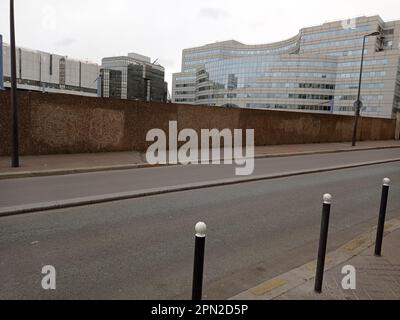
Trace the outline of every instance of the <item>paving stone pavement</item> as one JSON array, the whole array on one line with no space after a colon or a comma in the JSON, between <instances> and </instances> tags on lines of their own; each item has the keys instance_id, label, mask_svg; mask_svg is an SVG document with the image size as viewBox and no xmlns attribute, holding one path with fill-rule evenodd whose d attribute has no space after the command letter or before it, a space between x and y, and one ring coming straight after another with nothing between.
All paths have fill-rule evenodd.
<instances>
[{"instance_id":1,"label":"paving stone pavement","mask_svg":"<svg viewBox=\"0 0 400 320\"><path fill-rule=\"evenodd\" d=\"M276 297L277 300L362 300L400 300L400 228L385 237L383 243L382 256L378 257L374 256L374 246L369 247L358 255L330 270L325 272L322 293L318 294L314 292L314 277L304 283ZM351 265L355 267L356 273L356 290L343 290L341 283L345 275L341 273L342 268L347 265Z\"/></svg>"},{"instance_id":2,"label":"paving stone pavement","mask_svg":"<svg viewBox=\"0 0 400 320\"><path fill-rule=\"evenodd\" d=\"M69 173L62 171L75 170L85 172L89 172L95 169L99 171L114 169L125 169L126 166L131 167L147 165L145 154L134 151L128 151L126 152L92 153L82 154L43 155L33 156L21 156L20 161L21 165L20 168L10 168L10 157L0 157L0 178L11 178L14 176L21 176L22 173L45 175L64 174ZM362 141L358 142L356 147L352 147L349 142L337 143L325 143L303 144L289 145L261 146L255 147L255 157L262 157L286 156L302 154L306 154L330 152L362 150L385 148L400 148L400 140L386 140L384 141Z\"/></svg>"}]
</instances>

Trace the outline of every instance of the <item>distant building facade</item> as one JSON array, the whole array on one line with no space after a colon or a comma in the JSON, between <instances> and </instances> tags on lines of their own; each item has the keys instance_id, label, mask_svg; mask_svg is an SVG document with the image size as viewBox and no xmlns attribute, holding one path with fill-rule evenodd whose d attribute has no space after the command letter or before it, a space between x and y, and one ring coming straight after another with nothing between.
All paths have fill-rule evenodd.
<instances>
[{"instance_id":1,"label":"distant building facade","mask_svg":"<svg viewBox=\"0 0 400 320\"><path fill-rule=\"evenodd\" d=\"M97 97L97 82L100 68L98 64L71 59L65 56L39 51L17 47L16 54L17 88L23 90L28 90L46 92L62 93ZM2 47L3 61L3 72L4 88L11 87L11 57L10 48L8 44L3 43Z\"/></svg>"},{"instance_id":2,"label":"distant building facade","mask_svg":"<svg viewBox=\"0 0 400 320\"><path fill-rule=\"evenodd\" d=\"M3 45L3 39L1 33L0 36L0 90L3 90L4 88L4 82L3 65L3 49L2 51Z\"/></svg>"},{"instance_id":3,"label":"distant building facade","mask_svg":"<svg viewBox=\"0 0 400 320\"><path fill-rule=\"evenodd\" d=\"M116 98L121 99L122 95L122 71L109 69L100 69L100 76L99 80L100 82L98 93L100 97L111 98Z\"/></svg>"},{"instance_id":4,"label":"distant building facade","mask_svg":"<svg viewBox=\"0 0 400 320\"><path fill-rule=\"evenodd\" d=\"M215 43L183 50L181 72L173 74L172 93L172 101L177 103L282 110L318 112L353 115L355 111L353 105L357 95L363 36L378 31L380 35L366 38L363 80L361 91L363 106L362 115L382 117L392 117L394 113L400 111L400 21L385 22L378 16L373 16L333 22L300 30L299 34L290 39L272 44L246 45L233 40Z\"/></svg>"},{"instance_id":5,"label":"distant building facade","mask_svg":"<svg viewBox=\"0 0 400 320\"><path fill-rule=\"evenodd\" d=\"M129 53L128 56L107 57L102 59L102 66L100 74L101 84L100 96L134 100L167 102L167 84L165 81L165 71L162 66L151 62L150 58L145 56L134 53Z\"/></svg>"}]
</instances>

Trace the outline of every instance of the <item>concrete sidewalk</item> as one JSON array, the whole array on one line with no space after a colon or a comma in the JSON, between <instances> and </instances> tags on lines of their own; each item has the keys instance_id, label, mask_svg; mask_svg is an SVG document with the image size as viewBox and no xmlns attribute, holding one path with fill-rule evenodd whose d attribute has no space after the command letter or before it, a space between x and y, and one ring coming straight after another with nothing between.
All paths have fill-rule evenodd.
<instances>
[{"instance_id":1,"label":"concrete sidewalk","mask_svg":"<svg viewBox=\"0 0 400 320\"><path fill-rule=\"evenodd\" d=\"M382 257L374 257L374 251L376 228L362 235L335 251L327 254L322 294L314 293L314 288L316 261L311 262L252 288L232 298L234 300L238 299L253 300L400 300L400 219L393 219L385 224L385 235L383 243ZM344 290L341 283L345 274L341 273L343 266L352 265L356 271L356 290Z\"/></svg>"},{"instance_id":2,"label":"concrete sidewalk","mask_svg":"<svg viewBox=\"0 0 400 320\"><path fill-rule=\"evenodd\" d=\"M39 176L44 176L68 174L81 173L99 171L129 169L150 167L145 158L145 154L134 151L130 152L97 153L79 154L48 155L34 156L23 156L20 158L21 168L10 168L10 161L9 157L0 157L0 179ZM255 147L256 158L278 157L296 155L302 155L322 153L341 152L360 150L380 149L391 148L400 148L400 140L388 140L386 141L366 141L358 142L357 147L351 147L350 142L342 143L302 144L290 145L267 146Z\"/></svg>"}]
</instances>

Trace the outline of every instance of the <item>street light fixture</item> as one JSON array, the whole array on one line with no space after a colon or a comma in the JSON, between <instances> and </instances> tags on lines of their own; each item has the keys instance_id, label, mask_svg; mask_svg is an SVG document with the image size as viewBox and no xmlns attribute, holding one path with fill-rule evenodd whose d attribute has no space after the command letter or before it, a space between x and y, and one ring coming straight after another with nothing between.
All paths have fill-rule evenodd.
<instances>
[{"instance_id":1,"label":"street light fixture","mask_svg":"<svg viewBox=\"0 0 400 320\"><path fill-rule=\"evenodd\" d=\"M14 1L10 0L10 39L11 61L11 98L12 120L12 124L11 155L11 165L15 168L19 167L18 137L18 120L17 97L17 92L16 69L16 58L15 35L14 10Z\"/></svg>"},{"instance_id":2,"label":"street light fixture","mask_svg":"<svg viewBox=\"0 0 400 320\"><path fill-rule=\"evenodd\" d=\"M364 34L363 41L362 51L361 58L361 64L360 68L359 81L357 99L354 103L355 113L355 117L353 130L352 145L353 147L356 146L357 131L358 121L360 114L361 109L363 105L361 99L361 87L362 77L363 67L364 55L366 38L372 36L376 36L380 35L380 32L373 32L373 33L365 35Z\"/></svg>"}]
</instances>

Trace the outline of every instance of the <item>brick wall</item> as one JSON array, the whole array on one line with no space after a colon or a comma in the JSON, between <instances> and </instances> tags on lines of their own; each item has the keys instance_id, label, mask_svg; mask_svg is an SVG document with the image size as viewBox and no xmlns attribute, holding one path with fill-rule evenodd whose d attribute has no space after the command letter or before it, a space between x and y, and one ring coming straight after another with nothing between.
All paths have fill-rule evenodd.
<instances>
[{"instance_id":1,"label":"brick wall","mask_svg":"<svg viewBox=\"0 0 400 320\"><path fill-rule=\"evenodd\" d=\"M261 145L330 142L342 142L351 140L353 124L353 117L347 116L278 111L241 109L230 109L172 104L155 103L99 98L94 98L60 94L47 94L21 91L18 95L19 117L20 152L23 155L123 151L134 150L144 151L150 143L145 142L147 131L156 127L168 131L168 122L177 119L179 129L192 128L197 131L208 128L255 129L255 145ZM379 140L394 139L396 123L395 119L361 118L359 128L359 140ZM10 109L9 90L0 92L0 155L8 155L10 151Z\"/></svg>"}]
</instances>

